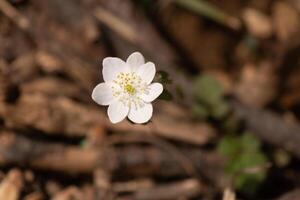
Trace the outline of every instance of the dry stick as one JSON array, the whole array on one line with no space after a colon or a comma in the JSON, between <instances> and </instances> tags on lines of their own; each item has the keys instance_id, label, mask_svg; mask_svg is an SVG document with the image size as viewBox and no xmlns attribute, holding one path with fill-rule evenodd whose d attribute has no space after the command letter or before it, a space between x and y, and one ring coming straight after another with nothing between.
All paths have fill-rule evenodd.
<instances>
[{"instance_id":1,"label":"dry stick","mask_svg":"<svg viewBox=\"0 0 300 200\"><path fill-rule=\"evenodd\" d=\"M299 188L288 192L277 199L278 200L299 200L300 198L300 190Z\"/></svg>"},{"instance_id":2,"label":"dry stick","mask_svg":"<svg viewBox=\"0 0 300 200\"><path fill-rule=\"evenodd\" d=\"M95 170L94 171L94 181L95 193L96 199L102 199L113 200L114 198L114 193L112 190L111 179L111 175L107 169L104 169L99 167Z\"/></svg>"},{"instance_id":3,"label":"dry stick","mask_svg":"<svg viewBox=\"0 0 300 200\"><path fill-rule=\"evenodd\" d=\"M152 120L153 123L155 123L157 128L155 134L161 137L192 144L197 145L202 145L208 143L211 139L215 137L215 130L207 124L202 123L198 123L188 122L176 120L172 121L172 119L168 116L159 115L155 115ZM133 125L126 121L113 126L108 122L107 126L112 129L120 131L131 131L138 132L149 133L150 126L138 125Z\"/></svg>"},{"instance_id":4,"label":"dry stick","mask_svg":"<svg viewBox=\"0 0 300 200\"><path fill-rule=\"evenodd\" d=\"M9 1L4 0L0 0L0 8L1 12L13 21L17 26L23 30L27 31L30 25L30 24L29 20L15 9L12 5L7 2Z\"/></svg>"},{"instance_id":5,"label":"dry stick","mask_svg":"<svg viewBox=\"0 0 300 200\"><path fill-rule=\"evenodd\" d=\"M113 29L116 32L121 35L122 35L122 37L131 42L134 44L137 42L137 37L138 39L137 33L132 29L129 26L114 15L106 10L100 7L99 7L95 9L94 14L94 15L99 21Z\"/></svg>"},{"instance_id":6,"label":"dry stick","mask_svg":"<svg viewBox=\"0 0 300 200\"><path fill-rule=\"evenodd\" d=\"M52 197L51 200L68 200L72 199L83 200L91 200L91 199L86 197L84 193L77 187L73 186L70 186L65 189L59 192Z\"/></svg>"},{"instance_id":7,"label":"dry stick","mask_svg":"<svg viewBox=\"0 0 300 200\"><path fill-rule=\"evenodd\" d=\"M141 189L134 193L132 199L137 200L151 200L156 199L165 200L183 198L192 198L198 196L201 192L202 189L200 184L199 183L196 179L188 179L183 181L164 185L158 185L152 188L149 188Z\"/></svg>"},{"instance_id":8,"label":"dry stick","mask_svg":"<svg viewBox=\"0 0 300 200\"><path fill-rule=\"evenodd\" d=\"M112 190L116 193L134 192L141 189L150 188L154 186L154 182L150 179L143 178L145 179L137 179L126 182L119 182L113 183L112 188Z\"/></svg>"},{"instance_id":9,"label":"dry stick","mask_svg":"<svg viewBox=\"0 0 300 200\"><path fill-rule=\"evenodd\" d=\"M45 196L42 192L38 191L34 191L36 192L33 192L27 195L22 199L25 200L42 200L46 199L43 197Z\"/></svg>"},{"instance_id":10,"label":"dry stick","mask_svg":"<svg viewBox=\"0 0 300 200\"><path fill-rule=\"evenodd\" d=\"M109 197L105 197L93 196L93 198L88 198L85 193L83 189L75 187L69 187L56 194L51 200L62 200L69 199L73 198L82 200L91 199L101 199L110 200L115 199L113 200L119 199L142 200L154 200L152 199L166 200L182 198L192 198L197 196L203 192L203 188L201 184L195 179L184 179L186 180L165 184L160 184L150 187L146 187L134 186L136 190L132 193L125 196L119 195L123 197L116 197L116 195ZM96 193L98 189L93 189L93 192ZM126 192L132 192L131 190ZM100 189L100 193L102 192Z\"/></svg>"},{"instance_id":11,"label":"dry stick","mask_svg":"<svg viewBox=\"0 0 300 200\"><path fill-rule=\"evenodd\" d=\"M36 141L10 132L2 132L0 135L0 166L12 165L33 167L37 169L46 170L58 171L71 174L86 173L93 173L97 168L115 174L121 173L135 176L146 175L153 175L165 177L182 176L186 176L182 167L178 165L178 161L169 155L169 153L154 147L147 147L130 145L125 147L93 149L81 148L71 145L54 144ZM206 154L197 150L188 150L187 156L194 155L192 161L194 165L197 164L197 171L201 172L209 176L218 175L214 178L221 180L222 178L215 169L213 174L209 174L209 170L215 168L216 163L211 160L214 155Z\"/></svg>"},{"instance_id":12,"label":"dry stick","mask_svg":"<svg viewBox=\"0 0 300 200\"><path fill-rule=\"evenodd\" d=\"M154 137L137 134L136 135L132 135L120 136L121 135L113 136L108 140L108 145L112 145L122 143L136 143L143 142L152 144L163 150L171 154L170 155L175 158L174 159L178 161L179 164L183 167L187 174L193 177L198 177L196 170L190 159L188 158L180 151L174 146L171 144L158 138Z\"/></svg>"},{"instance_id":13,"label":"dry stick","mask_svg":"<svg viewBox=\"0 0 300 200\"><path fill-rule=\"evenodd\" d=\"M46 169L58 171L62 171L68 173L78 173L91 172L95 169L98 164L98 159L102 160L101 159L101 153L93 150L87 149L81 149L74 146L68 146L56 144L51 144L40 142L34 141L21 136L15 134L11 132L3 132L0 136L0 165L5 166L10 164L21 165L19 166L26 165L40 169Z\"/></svg>"},{"instance_id":14,"label":"dry stick","mask_svg":"<svg viewBox=\"0 0 300 200\"><path fill-rule=\"evenodd\" d=\"M47 77L37 78L29 82L27 82L20 84L20 89L22 93L29 94L40 94L45 95L50 97L57 97L61 96L66 97L73 99L78 99L82 102L86 103L90 103L91 102L90 95L87 95L87 93L82 92L82 88L70 81L67 81L60 78L53 77L49 76L51 77Z\"/></svg>"}]
</instances>

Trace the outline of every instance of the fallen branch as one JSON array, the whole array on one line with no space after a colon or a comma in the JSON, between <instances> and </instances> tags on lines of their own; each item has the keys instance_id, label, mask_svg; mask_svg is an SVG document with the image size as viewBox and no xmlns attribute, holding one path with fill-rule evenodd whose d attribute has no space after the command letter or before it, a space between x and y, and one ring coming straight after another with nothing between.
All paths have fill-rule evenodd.
<instances>
[{"instance_id":1,"label":"fallen branch","mask_svg":"<svg viewBox=\"0 0 300 200\"><path fill-rule=\"evenodd\" d=\"M233 102L233 108L235 113L238 118L244 120L249 129L256 135L263 140L269 143L274 145L279 146L289 151L299 158L300 158L300 146L299 148L300 140L300 126L296 124L292 124L285 121L278 115L270 111L261 110L253 108L248 107L242 104L237 102Z\"/></svg>"},{"instance_id":2,"label":"fallen branch","mask_svg":"<svg viewBox=\"0 0 300 200\"><path fill-rule=\"evenodd\" d=\"M129 41L134 44L135 42L136 44L137 38L138 36L136 32L132 29L125 23L114 15L106 10L100 7L97 7L94 12L94 16L100 21L111 28L125 39Z\"/></svg>"},{"instance_id":3,"label":"fallen branch","mask_svg":"<svg viewBox=\"0 0 300 200\"><path fill-rule=\"evenodd\" d=\"M134 194L131 199L138 200L152 200L154 199L165 200L182 198L186 199L195 197L200 194L203 189L200 183L195 179L189 179L184 181L168 184L162 185L158 185L152 188L149 188L141 189L134 193Z\"/></svg>"},{"instance_id":4,"label":"fallen branch","mask_svg":"<svg viewBox=\"0 0 300 200\"><path fill-rule=\"evenodd\" d=\"M67 173L79 173L90 172L95 169L98 164L98 159L101 155L100 153L92 150L86 149L82 149L71 146L68 146L56 144L49 144L41 142L33 141L21 136L16 135L10 132L3 132L0 137L0 165L4 166L12 164L20 166L28 165L40 169L60 171L63 171Z\"/></svg>"},{"instance_id":5,"label":"fallen branch","mask_svg":"<svg viewBox=\"0 0 300 200\"><path fill-rule=\"evenodd\" d=\"M187 176L186 172L176 159L163 149L153 146L129 145L122 147L94 149L86 148L81 148L76 146L70 145L54 144L36 141L10 132L2 132L0 136L0 166L14 165L31 167L37 169L63 172L68 174L93 173L94 170L99 169L109 172L116 176L121 173L123 175L133 176L150 175L164 177ZM221 168L221 163L217 156L213 153L205 152L196 149L183 151L185 155L190 158L197 171L220 186L224 183L224 179Z\"/></svg>"},{"instance_id":6,"label":"fallen branch","mask_svg":"<svg viewBox=\"0 0 300 200\"><path fill-rule=\"evenodd\" d=\"M300 189L297 189L293 190L283 195L276 200L299 200L300 198Z\"/></svg>"}]
</instances>

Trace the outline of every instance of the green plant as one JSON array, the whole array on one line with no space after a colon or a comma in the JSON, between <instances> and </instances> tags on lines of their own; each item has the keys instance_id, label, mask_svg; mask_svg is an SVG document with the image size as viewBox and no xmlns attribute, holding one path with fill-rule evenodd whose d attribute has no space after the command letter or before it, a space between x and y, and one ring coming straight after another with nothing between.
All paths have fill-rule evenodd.
<instances>
[{"instance_id":1,"label":"green plant","mask_svg":"<svg viewBox=\"0 0 300 200\"><path fill-rule=\"evenodd\" d=\"M218 119L220 119L227 115L229 111L229 106L225 99L224 98L224 92L222 87L218 81L213 77L209 75L204 74L196 78L194 84L194 94L196 99L196 103L193 107L193 111L196 117L203 119L204 119L211 116L212 117Z\"/></svg>"},{"instance_id":2,"label":"green plant","mask_svg":"<svg viewBox=\"0 0 300 200\"><path fill-rule=\"evenodd\" d=\"M239 190L245 193L251 193L255 192L260 183L265 179L267 171L268 161L265 155L260 149L260 141L250 133L245 133L240 136L233 136L235 135L226 136L221 140L218 146L218 152L226 158L225 171L232 181L234 187Z\"/></svg>"},{"instance_id":3,"label":"green plant","mask_svg":"<svg viewBox=\"0 0 300 200\"><path fill-rule=\"evenodd\" d=\"M172 84L172 80L170 79L169 75L166 71L162 71L162 70L157 72L155 78L155 82L159 82L159 83L163 84L164 88L163 92L162 93L159 97L159 99L169 101L171 101L173 98L172 94L167 90L167 85Z\"/></svg>"}]
</instances>

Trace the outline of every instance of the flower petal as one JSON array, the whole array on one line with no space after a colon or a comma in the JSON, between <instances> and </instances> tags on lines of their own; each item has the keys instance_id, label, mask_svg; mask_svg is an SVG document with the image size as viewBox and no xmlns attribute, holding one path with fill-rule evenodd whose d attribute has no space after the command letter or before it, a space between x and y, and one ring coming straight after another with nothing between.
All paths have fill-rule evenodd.
<instances>
[{"instance_id":1,"label":"flower petal","mask_svg":"<svg viewBox=\"0 0 300 200\"><path fill-rule=\"evenodd\" d=\"M142 80L148 84L150 84L152 81L155 75L156 70L155 67L154 63L150 62L146 62L148 63L142 65L138 68L137 73L141 78Z\"/></svg>"},{"instance_id":2,"label":"flower petal","mask_svg":"<svg viewBox=\"0 0 300 200\"><path fill-rule=\"evenodd\" d=\"M129 107L124 105L124 104L119 101L115 101L115 102L109 105L107 112L108 112L108 116L111 122L113 123L117 123L121 121L127 116L129 111Z\"/></svg>"},{"instance_id":3,"label":"flower petal","mask_svg":"<svg viewBox=\"0 0 300 200\"><path fill-rule=\"evenodd\" d=\"M103 60L103 68L102 70L103 78L105 82L109 82L113 81L120 72L124 72L129 71L129 68L127 64L122 60L116 57L108 57Z\"/></svg>"},{"instance_id":4,"label":"flower petal","mask_svg":"<svg viewBox=\"0 0 300 200\"><path fill-rule=\"evenodd\" d=\"M139 124L148 122L151 119L153 111L153 108L151 103L145 103L143 107L137 109L133 108L130 109L128 117L132 122L137 123Z\"/></svg>"},{"instance_id":5,"label":"flower petal","mask_svg":"<svg viewBox=\"0 0 300 200\"><path fill-rule=\"evenodd\" d=\"M141 65L145 64L145 60L143 56L140 52L135 52L131 54L128 58L126 62L128 64L132 71L137 71L137 70Z\"/></svg>"},{"instance_id":6,"label":"flower petal","mask_svg":"<svg viewBox=\"0 0 300 200\"><path fill-rule=\"evenodd\" d=\"M140 96L145 102L151 102L157 98L163 91L163 87L162 84L158 83L154 83L148 86L148 93L145 93Z\"/></svg>"},{"instance_id":7,"label":"flower petal","mask_svg":"<svg viewBox=\"0 0 300 200\"><path fill-rule=\"evenodd\" d=\"M99 83L93 90L92 95L92 99L97 103L101 105L108 105L113 102L114 98L113 96L113 92L111 86L111 84L105 83Z\"/></svg>"}]
</instances>

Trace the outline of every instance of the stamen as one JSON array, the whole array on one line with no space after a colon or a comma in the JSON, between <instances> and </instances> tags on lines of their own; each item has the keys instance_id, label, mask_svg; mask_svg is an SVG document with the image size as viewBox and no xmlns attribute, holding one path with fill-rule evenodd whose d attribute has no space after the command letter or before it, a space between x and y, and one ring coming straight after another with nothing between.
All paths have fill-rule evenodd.
<instances>
[{"instance_id":1,"label":"stamen","mask_svg":"<svg viewBox=\"0 0 300 200\"><path fill-rule=\"evenodd\" d=\"M121 72L121 73L117 75L116 80L112 81L120 87L112 87L113 92L113 96L119 98L119 101L123 103L125 105L130 107L132 106L135 110L144 106L144 102L143 101L138 95L144 93L147 89L147 84L143 82L141 78L134 72L128 73Z\"/></svg>"}]
</instances>

